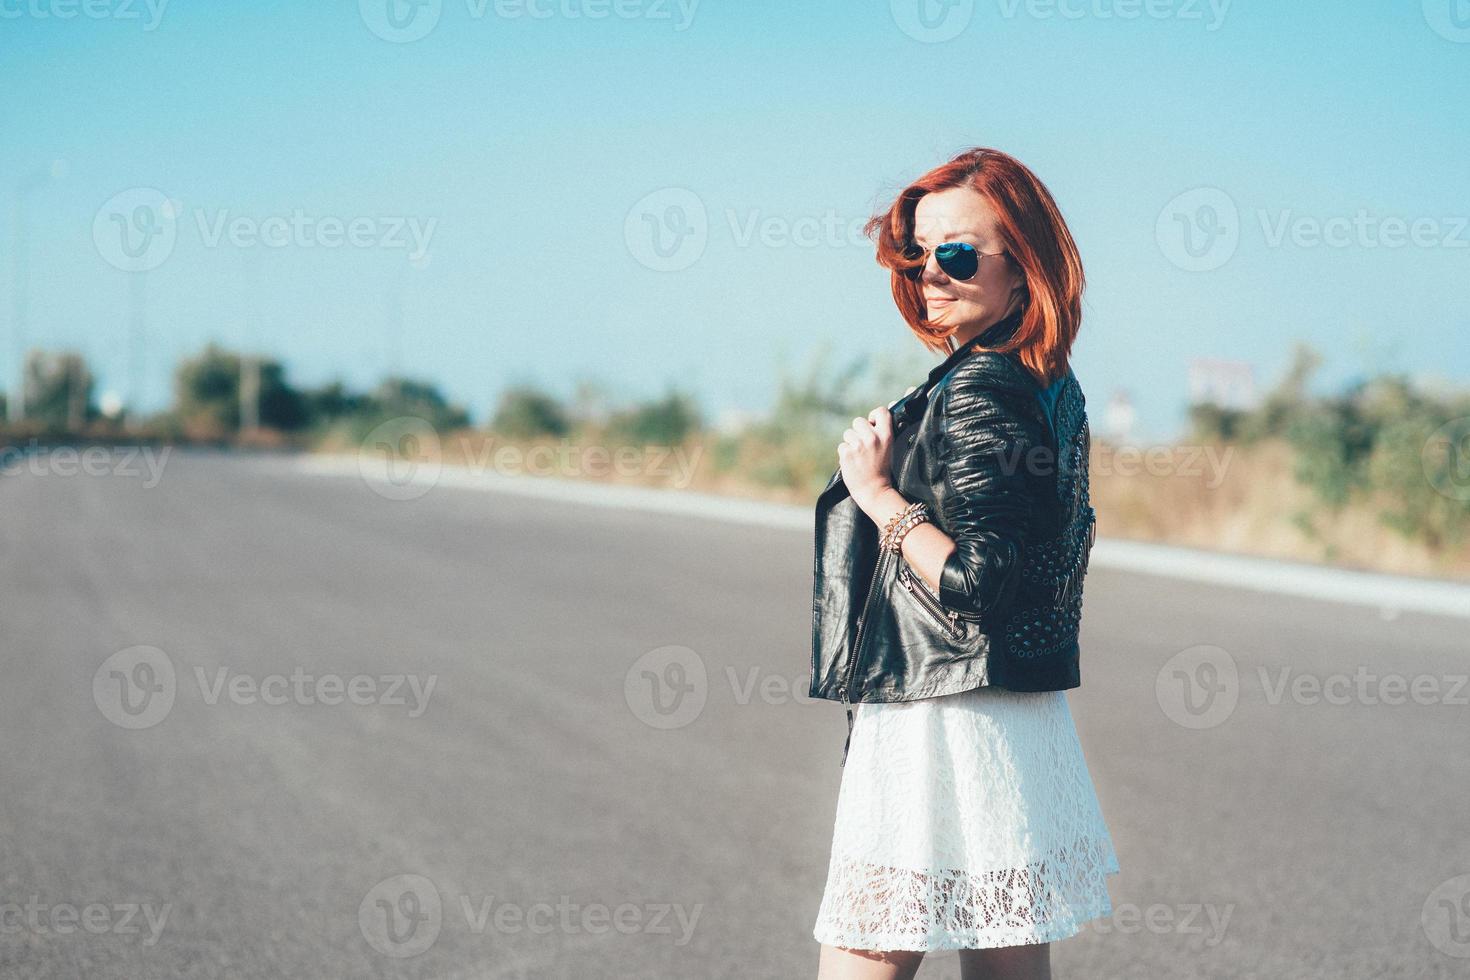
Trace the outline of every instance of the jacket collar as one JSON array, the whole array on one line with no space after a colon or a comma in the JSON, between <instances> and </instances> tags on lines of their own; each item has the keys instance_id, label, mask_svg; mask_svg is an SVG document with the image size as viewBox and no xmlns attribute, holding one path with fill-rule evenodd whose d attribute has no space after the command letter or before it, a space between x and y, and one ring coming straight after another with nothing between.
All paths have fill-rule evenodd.
<instances>
[{"instance_id":1,"label":"jacket collar","mask_svg":"<svg viewBox=\"0 0 1470 980\"><path fill-rule=\"evenodd\" d=\"M1024 307L1018 307L1015 311L984 330L981 334L960 346L930 372L928 381L936 382L968 355L974 353L978 347L995 345L1003 342L1012 335L1023 317Z\"/></svg>"}]
</instances>

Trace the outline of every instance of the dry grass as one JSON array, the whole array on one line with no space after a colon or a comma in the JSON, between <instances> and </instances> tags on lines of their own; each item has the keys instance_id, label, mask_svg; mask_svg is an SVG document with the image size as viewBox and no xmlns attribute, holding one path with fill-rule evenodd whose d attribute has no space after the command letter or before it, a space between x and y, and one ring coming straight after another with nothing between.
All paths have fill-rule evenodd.
<instances>
[{"instance_id":1,"label":"dry grass","mask_svg":"<svg viewBox=\"0 0 1470 980\"><path fill-rule=\"evenodd\" d=\"M1125 466L1111 446L1095 444L1092 458L1090 487L1101 535L1402 574L1470 578L1470 547L1453 554L1438 554L1382 525L1371 508L1357 504L1333 513L1292 476L1293 456L1290 446L1276 440L1229 452L1213 446L1219 466L1202 465L1192 474L1184 464L1190 450L1171 446L1175 467L1160 466L1149 472L1140 465ZM1307 515L1316 532L1309 534L1298 515Z\"/></svg>"},{"instance_id":2,"label":"dry grass","mask_svg":"<svg viewBox=\"0 0 1470 980\"><path fill-rule=\"evenodd\" d=\"M1095 438L1091 463L1090 492L1098 515L1100 535L1392 573L1470 579L1470 546L1452 554L1438 554L1382 525L1370 509L1358 504L1333 513L1292 476L1292 448L1278 440L1248 447L1158 446L1131 457ZM466 429L443 438L441 455L445 462L512 474L583 479L606 483L696 491L805 506L814 504L815 491L763 482L749 475L760 458L772 458L773 448L741 444L724 465L717 465L717 440L712 436L676 449L604 447L607 453L624 453L624 467L588 465L600 457L586 454L593 440L514 440ZM506 459L531 459L535 449L545 461L559 451L573 464L533 468L496 464L496 452L508 452ZM683 454L683 468L672 459L675 452ZM837 463L821 470L822 483ZM325 450L351 448L326 444Z\"/></svg>"}]
</instances>

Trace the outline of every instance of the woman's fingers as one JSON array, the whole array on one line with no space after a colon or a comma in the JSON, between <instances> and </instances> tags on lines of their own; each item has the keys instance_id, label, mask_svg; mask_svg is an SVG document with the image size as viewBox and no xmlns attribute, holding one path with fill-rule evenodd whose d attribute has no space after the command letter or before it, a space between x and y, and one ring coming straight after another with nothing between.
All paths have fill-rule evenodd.
<instances>
[{"instance_id":1,"label":"woman's fingers","mask_svg":"<svg viewBox=\"0 0 1470 980\"><path fill-rule=\"evenodd\" d=\"M869 419L873 424L877 436L880 442L885 442L892 437L893 432L892 415L888 408L883 405L870 412Z\"/></svg>"}]
</instances>

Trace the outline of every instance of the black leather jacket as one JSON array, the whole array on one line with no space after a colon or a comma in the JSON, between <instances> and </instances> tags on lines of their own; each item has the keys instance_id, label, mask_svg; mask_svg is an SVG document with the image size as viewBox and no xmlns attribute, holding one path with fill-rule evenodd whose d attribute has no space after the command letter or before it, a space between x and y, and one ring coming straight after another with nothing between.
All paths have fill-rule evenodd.
<instances>
[{"instance_id":1,"label":"black leather jacket","mask_svg":"<svg viewBox=\"0 0 1470 980\"><path fill-rule=\"evenodd\" d=\"M889 479L905 499L926 501L939 528L955 540L956 548L943 567L937 594L898 554L877 551L878 527L854 504L837 470L817 500L810 696L847 702L850 741L853 702L906 701L955 693L986 685L1021 691L1062 690L1080 685L1078 635L1082 605L1082 583L1094 538L1095 518L1088 491L1089 430L1082 391L1071 369L1046 392L1014 355L974 349L979 344L991 346L1014 330L1019 315L1013 314L946 358L924 383L889 406L896 419Z\"/></svg>"}]
</instances>

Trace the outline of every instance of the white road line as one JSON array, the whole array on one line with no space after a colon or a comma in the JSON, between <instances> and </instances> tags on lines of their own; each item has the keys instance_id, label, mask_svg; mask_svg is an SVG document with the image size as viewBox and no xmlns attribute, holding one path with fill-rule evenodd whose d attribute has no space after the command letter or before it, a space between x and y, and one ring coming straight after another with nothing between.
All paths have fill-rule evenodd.
<instances>
[{"instance_id":1,"label":"white road line","mask_svg":"<svg viewBox=\"0 0 1470 980\"><path fill-rule=\"evenodd\" d=\"M1470 585L1449 581L1384 574L1099 536L1090 560L1094 565L1171 578L1378 608L1386 612L1407 611L1470 618ZM467 466L444 464L432 485L512 494L569 503L678 515L807 532L813 529L814 507L752 501L701 492L645 488L550 477L530 477L478 471ZM357 477L368 483L389 482L383 472L364 472L357 454L314 454L291 458L291 467L301 473Z\"/></svg>"}]
</instances>

